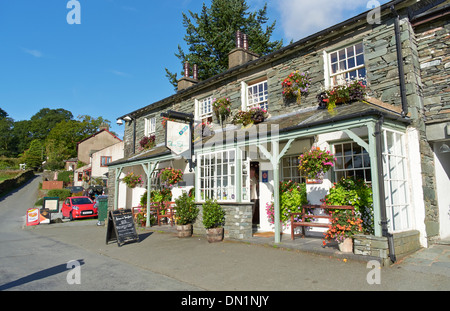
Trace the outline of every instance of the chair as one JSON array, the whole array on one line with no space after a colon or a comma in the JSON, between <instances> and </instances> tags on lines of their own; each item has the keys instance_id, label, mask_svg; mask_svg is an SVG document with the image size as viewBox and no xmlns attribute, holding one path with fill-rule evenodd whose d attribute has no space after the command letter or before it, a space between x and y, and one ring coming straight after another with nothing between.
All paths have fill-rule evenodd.
<instances>
[{"instance_id":1,"label":"chair","mask_svg":"<svg viewBox=\"0 0 450 311\"><path fill-rule=\"evenodd\" d=\"M168 221L171 220L171 225L172 227L174 223L175 207L175 203L173 202L164 202L158 206L157 209L157 214L158 226L161 226L161 219L167 218Z\"/></svg>"}]
</instances>

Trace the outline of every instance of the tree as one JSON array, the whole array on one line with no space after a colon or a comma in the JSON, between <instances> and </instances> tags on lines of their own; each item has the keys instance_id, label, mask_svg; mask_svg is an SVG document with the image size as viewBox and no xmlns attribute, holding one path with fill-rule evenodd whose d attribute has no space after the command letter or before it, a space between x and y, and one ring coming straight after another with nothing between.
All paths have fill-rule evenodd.
<instances>
[{"instance_id":1,"label":"tree","mask_svg":"<svg viewBox=\"0 0 450 311\"><path fill-rule=\"evenodd\" d=\"M12 130L14 122L12 118L8 117L8 113L2 109L0 107L0 156L10 156L11 154L11 146L13 143Z\"/></svg>"},{"instance_id":2,"label":"tree","mask_svg":"<svg viewBox=\"0 0 450 311\"><path fill-rule=\"evenodd\" d=\"M73 119L73 116L71 112L61 108L55 109L43 108L37 113L31 117L30 130L32 134L33 139L38 139L45 140L47 136L50 132L54 126L62 121L68 121Z\"/></svg>"},{"instance_id":3,"label":"tree","mask_svg":"<svg viewBox=\"0 0 450 311\"><path fill-rule=\"evenodd\" d=\"M190 18L183 12L183 25L186 29L186 34L184 38L189 50L186 54L179 44L178 51L175 56L180 59L182 65L187 61L192 64L197 64L199 69L198 76L200 80L205 80L228 69L228 54L235 46L235 37L237 29L248 35L249 49L260 55L265 55L275 51L281 48L283 44L282 40L271 42L270 38L275 28L276 21L262 29L268 21L267 12L267 4L261 9L256 12L249 12L249 7L244 0L212 0L210 9L204 4L200 14L189 11ZM177 74L170 72L166 67L166 75L172 85L177 88Z\"/></svg>"},{"instance_id":4,"label":"tree","mask_svg":"<svg viewBox=\"0 0 450 311\"><path fill-rule=\"evenodd\" d=\"M29 149L25 151L23 158L23 160L26 164L28 168L38 169L41 166L43 158L44 146L41 140L35 139L31 142Z\"/></svg>"}]
</instances>

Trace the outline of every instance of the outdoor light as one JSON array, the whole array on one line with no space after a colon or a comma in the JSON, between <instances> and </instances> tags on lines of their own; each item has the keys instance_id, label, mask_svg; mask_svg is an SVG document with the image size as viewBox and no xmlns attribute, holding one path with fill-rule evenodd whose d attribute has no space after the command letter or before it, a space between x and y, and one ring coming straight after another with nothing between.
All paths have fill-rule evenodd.
<instances>
[{"instance_id":1,"label":"outdoor light","mask_svg":"<svg viewBox=\"0 0 450 311\"><path fill-rule=\"evenodd\" d=\"M123 125L123 120L122 119L118 119L116 123L118 124L116 125Z\"/></svg>"},{"instance_id":2,"label":"outdoor light","mask_svg":"<svg viewBox=\"0 0 450 311\"><path fill-rule=\"evenodd\" d=\"M124 120L128 122L132 121L132 118L130 116L126 116L125 118L124 116Z\"/></svg>"},{"instance_id":3,"label":"outdoor light","mask_svg":"<svg viewBox=\"0 0 450 311\"><path fill-rule=\"evenodd\" d=\"M450 148L447 144L443 143L440 148L439 151L441 153L448 153L450 152Z\"/></svg>"}]
</instances>

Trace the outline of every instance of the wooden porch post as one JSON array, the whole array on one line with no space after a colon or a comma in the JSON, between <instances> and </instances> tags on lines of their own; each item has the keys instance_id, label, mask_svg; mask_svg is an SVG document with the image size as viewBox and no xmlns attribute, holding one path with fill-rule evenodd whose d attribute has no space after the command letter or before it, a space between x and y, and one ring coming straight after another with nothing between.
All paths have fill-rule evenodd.
<instances>
[{"instance_id":1,"label":"wooden porch post","mask_svg":"<svg viewBox=\"0 0 450 311\"><path fill-rule=\"evenodd\" d=\"M155 161L157 162L151 162L146 165L145 164L141 164L145 173L146 173L147 179L147 203L146 201L147 207L147 212L146 227L149 228L151 227L150 214L151 193L151 176L159 162L160 161Z\"/></svg>"}]
</instances>

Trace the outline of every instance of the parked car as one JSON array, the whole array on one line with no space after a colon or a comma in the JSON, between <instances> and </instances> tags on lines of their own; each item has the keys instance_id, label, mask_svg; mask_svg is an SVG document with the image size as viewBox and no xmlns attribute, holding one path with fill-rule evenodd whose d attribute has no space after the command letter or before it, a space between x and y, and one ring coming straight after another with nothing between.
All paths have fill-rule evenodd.
<instances>
[{"instance_id":1,"label":"parked car","mask_svg":"<svg viewBox=\"0 0 450 311\"><path fill-rule=\"evenodd\" d=\"M70 190L72 194L75 193L82 193L84 191L83 187L79 186L73 186L69 187L66 187L66 189Z\"/></svg>"},{"instance_id":2,"label":"parked car","mask_svg":"<svg viewBox=\"0 0 450 311\"><path fill-rule=\"evenodd\" d=\"M61 209L62 213L62 217L64 218L68 217L72 222L74 219L94 217L98 217L98 208L94 206L94 202L90 198L86 196L79 197L68 197L64 202Z\"/></svg>"}]
</instances>

